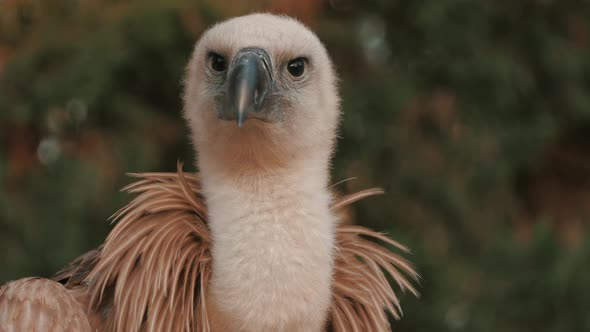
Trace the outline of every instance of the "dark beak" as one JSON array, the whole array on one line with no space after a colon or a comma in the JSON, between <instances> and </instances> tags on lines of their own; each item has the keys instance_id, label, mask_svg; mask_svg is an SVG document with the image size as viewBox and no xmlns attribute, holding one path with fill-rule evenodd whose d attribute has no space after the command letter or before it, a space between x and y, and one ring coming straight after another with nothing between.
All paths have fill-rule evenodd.
<instances>
[{"instance_id":1,"label":"dark beak","mask_svg":"<svg viewBox=\"0 0 590 332\"><path fill-rule=\"evenodd\" d=\"M226 100L220 118L227 120L236 120L239 127L242 127L249 116L257 118L264 121L269 121L269 107L263 107L266 98L272 90L273 83L271 62L270 57L264 49L258 48L244 48L236 54L231 64L228 72Z\"/></svg>"}]
</instances>

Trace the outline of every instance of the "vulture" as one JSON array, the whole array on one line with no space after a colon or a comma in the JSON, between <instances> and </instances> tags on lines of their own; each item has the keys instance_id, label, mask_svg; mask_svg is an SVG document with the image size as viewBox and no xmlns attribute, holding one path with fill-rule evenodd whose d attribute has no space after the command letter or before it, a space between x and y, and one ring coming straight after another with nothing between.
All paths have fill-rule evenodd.
<instances>
[{"instance_id":1,"label":"vulture","mask_svg":"<svg viewBox=\"0 0 590 332\"><path fill-rule=\"evenodd\" d=\"M179 163L177 172L131 174L137 180L123 189L135 195L129 204L113 215L114 227L102 245L76 259L50 279L31 277L9 282L0 288L0 331L110 331L125 332L148 331L390 331L389 317L399 318L402 313L398 296L391 286L418 295L414 285L419 278L411 263L402 257L407 248L382 234L363 227L340 223L340 209L362 198L381 193L378 188L337 197L329 183L330 166L340 115L340 103L334 67L322 43L312 31L293 18L268 14L249 14L216 24L204 33L196 45L186 70L184 85L184 114L197 155L198 173L184 173Z\"/></svg>"}]
</instances>

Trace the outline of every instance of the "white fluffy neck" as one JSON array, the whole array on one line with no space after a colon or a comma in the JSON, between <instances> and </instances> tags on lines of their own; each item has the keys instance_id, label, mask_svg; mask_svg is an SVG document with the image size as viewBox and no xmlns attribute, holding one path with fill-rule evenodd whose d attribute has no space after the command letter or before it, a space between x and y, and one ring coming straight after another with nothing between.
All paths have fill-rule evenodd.
<instances>
[{"instance_id":1,"label":"white fluffy neck","mask_svg":"<svg viewBox=\"0 0 590 332\"><path fill-rule=\"evenodd\" d=\"M327 188L329 152L321 158L306 157L292 163L286 169L262 170L233 175L223 171L223 166L216 165L201 156L200 165L213 240L213 276L210 288L210 297L213 301L214 323L218 330L231 331L318 331L323 329L330 300L335 219L329 208L331 197Z\"/></svg>"}]
</instances>

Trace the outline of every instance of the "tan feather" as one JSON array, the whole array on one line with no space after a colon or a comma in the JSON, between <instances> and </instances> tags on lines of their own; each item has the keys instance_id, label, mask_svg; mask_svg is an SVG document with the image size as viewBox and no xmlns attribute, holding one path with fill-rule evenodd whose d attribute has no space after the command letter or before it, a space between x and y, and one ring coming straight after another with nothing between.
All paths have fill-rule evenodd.
<instances>
[{"instance_id":1,"label":"tan feather","mask_svg":"<svg viewBox=\"0 0 590 332\"><path fill-rule=\"evenodd\" d=\"M0 287L0 331L39 331L56 332L60 331L67 332L90 332L91 328L87 317L81 305L66 290L61 284L51 280L39 278L23 278Z\"/></svg>"},{"instance_id":2,"label":"tan feather","mask_svg":"<svg viewBox=\"0 0 590 332\"><path fill-rule=\"evenodd\" d=\"M179 165L179 174L161 173L157 175L149 174L142 176L140 181L127 187L130 191L140 194L130 204L115 215L116 226L108 237L102 250L100 259L90 272L85 280L91 298L90 303L95 308L105 305L103 293L108 289L112 289L113 295L112 301L113 313L107 318L106 326L117 331L165 330L170 331L195 330L194 310L198 306L195 295L202 299L210 271L209 262L210 237L204 220L201 216L205 211L201 198L195 196L197 187L194 176L189 178L192 183L186 181ZM206 310L201 304L200 309Z\"/></svg>"}]
</instances>

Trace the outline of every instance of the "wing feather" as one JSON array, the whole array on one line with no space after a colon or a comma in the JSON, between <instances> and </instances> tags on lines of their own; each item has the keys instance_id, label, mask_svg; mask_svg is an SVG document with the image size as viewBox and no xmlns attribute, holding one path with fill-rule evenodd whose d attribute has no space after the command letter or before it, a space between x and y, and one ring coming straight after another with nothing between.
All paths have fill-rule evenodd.
<instances>
[{"instance_id":1,"label":"wing feather","mask_svg":"<svg viewBox=\"0 0 590 332\"><path fill-rule=\"evenodd\" d=\"M52 280L32 277L20 279L6 284L0 288L0 331L12 332L23 331L53 332L61 331L82 332L91 331L90 325L82 306L68 291L64 286Z\"/></svg>"}]
</instances>

